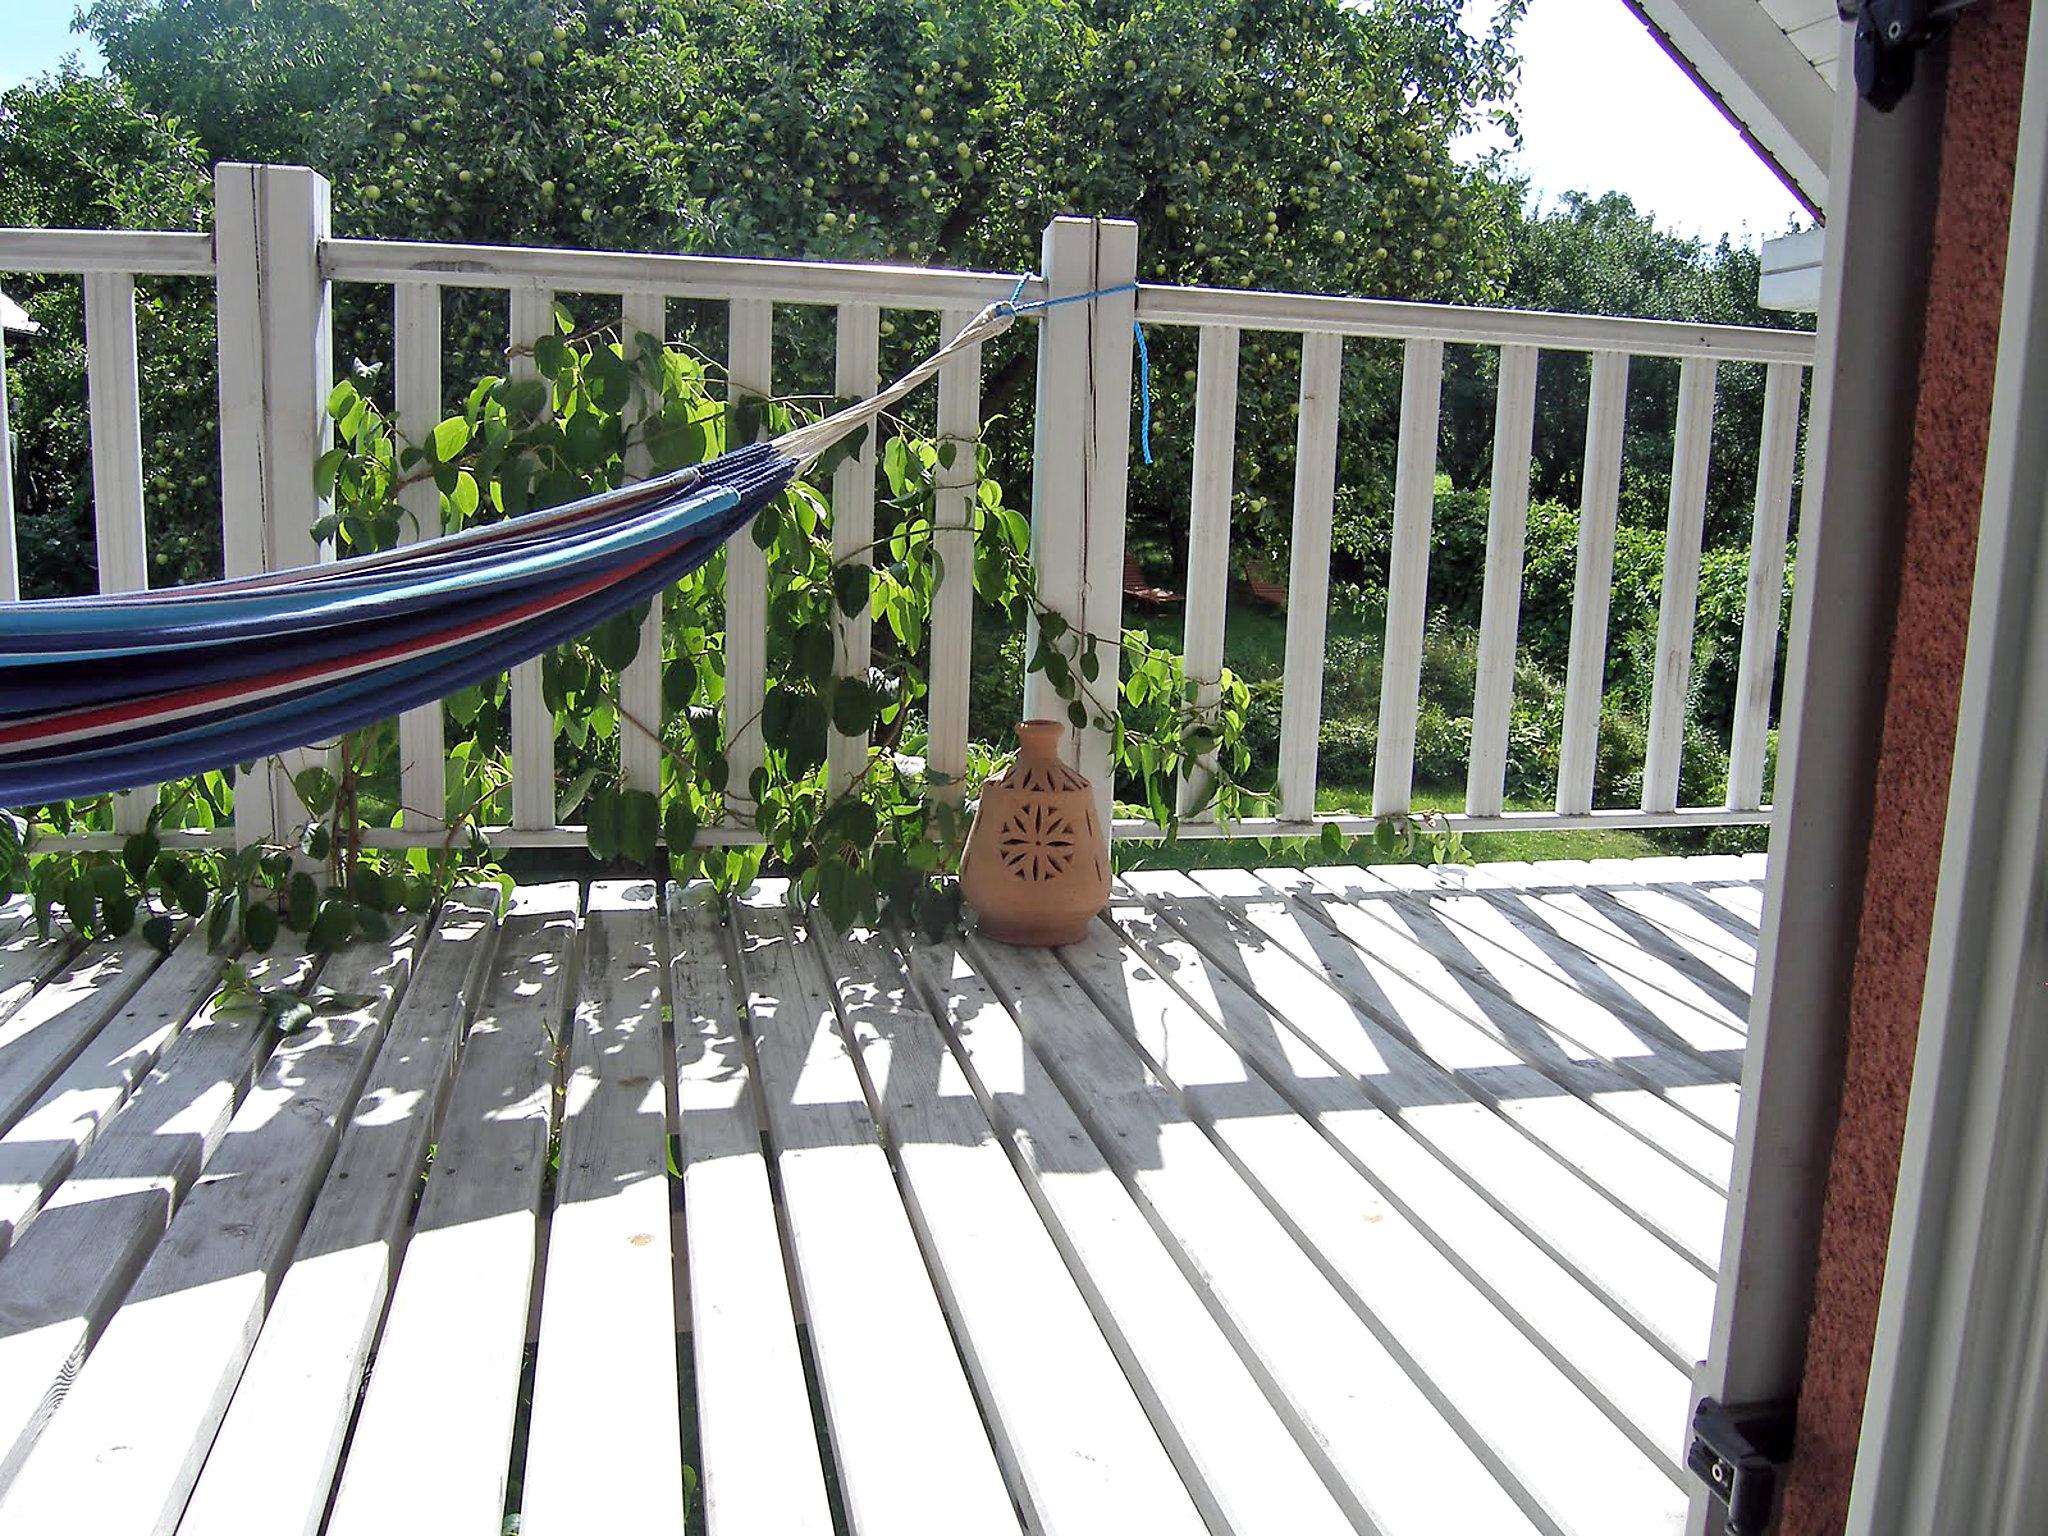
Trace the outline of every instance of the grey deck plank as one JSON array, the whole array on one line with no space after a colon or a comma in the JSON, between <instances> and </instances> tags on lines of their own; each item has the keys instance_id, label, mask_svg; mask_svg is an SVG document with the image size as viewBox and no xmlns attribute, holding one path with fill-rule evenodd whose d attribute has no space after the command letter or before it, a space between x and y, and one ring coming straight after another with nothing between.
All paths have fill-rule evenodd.
<instances>
[{"instance_id":1,"label":"grey deck plank","mask_svg":"<svg viewBox=\"0 0 2048 1536\"><path fill-rule=\"evenodd\" d=\"M846 1030L873 1109L900 1169L905 1199L1016 1497L1034 1530L1053 1536L1142 1529L1163 1536L1203 1536L1207 1527L976 1099L885 943L872 935L835 936L819 922L811 929L838 987Z\"/></svg>"},{"instance_id":2,"label":"grey deck plank","mask_svg":"<svg viewBox=\"0 0 2048 1536\"><path fill-rule=\"evenodd\" d=\"M830 1536L832 1519L760 1124L732 954L732 934L715 891L700 882L670 891L671 976L677 1045L677 1098L689 1306L705 1516L711 1529Z\"/></svg>"},{"instance_id":3,"label":"grey deck plank","mask_svg":"<svg viewBox=\"0 0 2048 1536\"><path fill-rule=\"evenodd\" d=\"M1710 1059L1691 1053L1615 994L1586 984L1586 977L1563 981L1517 946L1512 925L1486 926L1490 908L1450 919L1456 898L1432 901L1377 883L1374 872L1340 869L1314 871L1314 884L1336 893L1347 913L1360 915L1393 934L1394 953L1413 957L1408 973L1438 997L1510 1043L1533 1067L1725 1196L1732 1170L1732 1141L1686 1099L1688 1090L1731 1084L1729 1072L1740 1067L1739 1044ZM1719 1214L1713 1214L1703 1258L1711 1265L1719 1253ZM1309 886L1297 890L1315 903L1328 903Z\"/></svg>"},{"instance_id":4,"label":"grey deck plank","mask_svg":"<svg viewBox=\"0 0 2048 1536\"><path fill-rule=\"evenodd\" d=\"M1234 1049L1166 991L1102 925L1056 956L990 943L974 946L975 964L1004 995L1036 1057L1061 1085L1103 1154L1127 1181L1238 1339L1247 1359L1305 1429L1347 1511L1365 1528L1396 1536L1458 1530L1506 1532L1540 1529L1534 1510L1482 1442L1467 1437L1460 1415L1411 1372L1398 1344L1345 1294L1349 1265L1338 1271L1296 1219L1374 1232L1390 1212L1316 1134L1248 1073Z\"/></svg>"},{"instance_id":5,"label":"grey deck plank","mask_svg":"<svg viewBox=\"0 0 2048 1536\"><path fill-rule=\"evenodd\" d=\"M1097 1002L1139 1039L1155 1068L1180 1080L1183 1096L1263 1191L1269 1204L1483 1462L1533 1515L1571 1532L1659 1529L1675 1524L1684 1507L1669 1458L1653 1456L1597 1395L1587 1392L1489 1288L1449 1258L1435 1236L1360 1165L1380 1161L1347 1156L1319 1123L1324 1117L1375 1124L1385 1140L1400 1140L1398 1127L1360 1092L1307 1052L1274 1051L1257 1002L1185 935L1161 923L1138 902L1112 900L1111 915L1132 948L1082 944L1062 953ZM1329 1087L1322 1112L1303 1115L1275 1085L1306 1079ZM1577 1453L1601 1464L1606 1486L1591 1488L1565 1470ZM1296 1007L1313 995L1307 986L1295 986L1288 1003ZM1311 1086L1297 1096L1305 1103L1317 1096Z\"/></svg>"},{"instance_id":6,"label":"grey deck plank","mask_svg":"<svg viewBox=\"0 0 2048 1536\"><path fill-rule=\"evenodd\" d=\"M1212 1529L1230 1536L1339 1536L1355 1529L1309 1458L1322 1451L1307 1428L1277 1408L1205 1302L1206 1293L1185 1273L1046 1070L1038 1066L1013 1018L958 945L910 943L907 963L971 1090L1007 1143L1013 1160L1128 1372Z\"/></svg>"},{"instance_id":7,"label":"grey deck plank","mask_svg":"<svg viewBox=\"0 0 2048 1536\"><path fill-rule=\"evenodd\" d=\"M735 908L741 941L740 968L786 1223L847 1519L854 1536L948 1536L1019 1531L1019 1523L838 1024L830 985L809 934L789 920L779 883L763 882Z\"/></svg>"},{"instance_id":8,"label":"grey deck plank","mask_svg":"<svg viewBox=\"0 0 2048 1536\"><path fill-rule=\"evenodd\" d=\"M502 1526L552 1119L556 1043L566 1024L578 931L578 890L573 884L522 886L514 892L439 1131L432 1166L379 1340L373 1371L350 1442L326 1536L379 1536L410 1527L444 1536L496 1536Z\"/></svg>"},{"instance_id":9,"label":"grey deck plank","mask_svg":"<svg viewBox=\"0 0 2048 1536\"><path fill-rule=\"evenodd\" d=\"M407 975L416 936L408 930L388 946L358 945L327 964L328 980L339 992L367 995L362 1008L318 1015L305 1029L280 1041L204 1170L0 1500L0 1526L61 1536L166 1536L174 1528L254 1342L284 1263L292 1250Z\"/></svg>"},{"instance_id":10,"label":"grey deck plank","mask_svg":"<svg viewBox=\"0 0 2048 1536\"><path fill-rule=\"evenodd\" d=\"M19 895L0 905L0 1020L4 1020L44 982L58 971L78 947L77 939L61 924L55 926L48 938L39 937L35 924L28 918L28 897Z\"/></svg>"},{"instance_id":11,"label":"grey deck plank","mask_svg":"<svg viewBox=\"0 0 2048 1536\"><path fill-rule=\"evenodd\" d=\"M592 1531L678 1531L684 1519L675 1289L669 1195L667 1093L673 1067L662 1016L664 998L656 888L647 882L600 882L589 887L576 1011L570 1022L559 1169L542 1283L540 1324L521 1510L521 1536L579 1536Z\"/></svg>"},{"instance_id":12,"label":"grey deck plank","mask_svg":"<svg viewBox=\"0 0 2048 1536\"><path fill-rule=\"evenodd\" d=\"M441 903L336 1151L177 1529L189 1536L311 1536L320 1526L365 1364L384 1310L436 1117L492 946L499 891L458 889ZM288 1437L277 1433L280 1422L294 1426Z\"/></svg>"},{"instance_id":13,"label":"grey deck plank","mask_svg":"<svg viewBox=\"0 0 2048 1536\"><path fill-rule=\"evenodd\" d=\"M0 1140L0 1255L39 1212L43 1203L147 1074L163 1049L212 994L223 968L224 957L208 952L202 933L188 933L127 1003L45 1090L36 1102Z\"/></svg>"},{"instance_id":14,"label":"grey deck plank","mask_svg":"<svg viewBox=\"0 0 2048 1536\"><path fill-rule=\"evenodd\" d=\"M216 996L178 1037L53 1194L36 1221L0 1260L0 1491L5 1489L84 1358L229 1127L272 1036L259 1013L250 1007L224 1007ZM244 967L256 985L304 987L314 974L315 960L286 935L269 954L252 958Z\"/></svg>"},{"instance_id":15,"label":"grey deck plank","mask_svg":"<svg viewBox=\"0 0 2048 1536\"><path fill-rule=\"evenodd\" d=\"M46 981L0 1023L0 1133L9 1130L139 988L159 963L159 953L135 934L124 939L96 942L74 956L60 972Z\"/></svg>"}]
</instances>

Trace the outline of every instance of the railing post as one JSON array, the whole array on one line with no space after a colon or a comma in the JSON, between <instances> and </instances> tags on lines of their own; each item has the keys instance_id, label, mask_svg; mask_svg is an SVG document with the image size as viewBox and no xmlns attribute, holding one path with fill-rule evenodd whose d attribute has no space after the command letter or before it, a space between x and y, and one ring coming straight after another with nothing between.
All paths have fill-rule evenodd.
<instances>
[{"instance_id":1,"label":"railing post","mask_svg":"<svg viewBox=\"0 0 2048 1536\"><path fill-rule=\"evenodd\" d=\"M1033 453L1032 552L1040 599L1072 625L1084 644L1099 642L1100 675L1086 687L1106 708L1115 708L1119 698L1125 522L1130 436L1135 296L1138 228L1130 221L1060 217L1045 228L1041 260L1047 300L1123 288L1086 302L1059 304L1041 311ZM1090 723L1073 732L1072 759L1096 786L1099 812L1107 826L1111 805L1110 733ZM1043 674L1026 674L1025 714L1065 718L1067 708ZM1027 658L1036 646L1035 625L1026 635Z\"/></svg>"},{"instance_id":2,"label":"railing post","mask_svg":"<svg viewBox=\"0 0 2048 1536\"><path fill-rule=\"evenodd\" d=\"M230 578L312 563L319 555L310 528L322 510L314 498L314 465L331 440L326 401L331 385L330 293L321 265L321 246L329 235L330 193L326 179L308 168L223 162L215 168L215 227L221 420L224 568ZM297 802L287 774L312 754L288 754L283 773L275 762L261 763L238 783L235 812L237 843L270 839L297 822Z\"/></svg>"}]
</instances>

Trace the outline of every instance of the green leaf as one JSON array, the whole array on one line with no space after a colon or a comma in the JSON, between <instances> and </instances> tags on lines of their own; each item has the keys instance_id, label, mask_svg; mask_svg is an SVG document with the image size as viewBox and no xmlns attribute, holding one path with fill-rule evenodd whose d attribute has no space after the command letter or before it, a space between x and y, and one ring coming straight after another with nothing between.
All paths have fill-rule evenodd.
<instances>
[{"instance_id":1,"label":"green leaf","mask_svg":"<svg viewBox=\"0 0 2048 1536\"><path fill-rule=\"evenodd\" d=\"M620 795L618 828L621 851L627 860L643 864L651 862L657 850L660 834L660 812L658 800L652 793L642 790L629 790Z\"/></svg>"},{"instance_id":2,"label":"green leaf","mask_svg":"<svg viewBox=\"0 0 2048 1536\"><path fill-rule=\"evenodd\" d=\"M175 937L175 928L172 920L168 915L158 914L145 919L141 930L144 940L161 953L168 954Z\"/></svg>"},{"instance_id":3,"label":"green leaf","mask_svg":"<svg viewBox=\"0 0 2048 1536\"><path fill-rule=\"evenodd\" d=\"M460 416L452 416L443 420L432 429L427 445L433 458L439 463L447 464L463 451L470 439L470 427L468 422Z\"/></svg>"},{"instance_id":4,"label":"green leaf","mask_svg":"<svg viewBox=\"0 0 2048 1536\"><path fill-rule=\"evenodd\" d=\"M843 736L861 736L873 727L876 709L875 695L867 680L859 678L840 678L834 686L832 697L832 721L835 729Z\"/></svg>"},{"instance_id":5,"label":"green leaf","mask_svg":"<svg viewBox=\"0 0 2048 1536\"><path fill-rule=\"evenodd\" d=\"M100 902L101 917L104 933L111 937L122 937L133 929L138 907L133 897L125 889L116 893L103 895Z\"/></svg>"},{"instance_id":6,"label":"green leaf","mask_svg":"<svg viewBox=\"0 0 2048 1536\"><path fill-rule=\"evenodd\" d=\"M218 892L215 896L206 918L206 936L209 950L217 952L223 948L230 934L236 931L239 924L240 897L228 892Z\"/></svg>"},{"instance_id":7,"label":"green leaf","mask_svg":"<svg viewBox=\"0 0 2048 1536\"><path fill-rule=\"evenodd\" d=\"M699 819L687 804L677 801L670 805L664 818L663 827L664 839L672 853L678 853L693 847L699 828Z\"/></svg>"},{"instance_id":8,"label":"green leaf","mask_svg":"<svg viewBox=\"0 0 2048 1536\"><path fill-rule=\"evenodd\" d=\"M619 857L621 845L619 797L616 791L607 789L590 797L586 817L586 837L591 856L601 862L611 862Z\"/></svg>"},{"instance_id":9,"label":"green leaf","mask_svg":"<svg viewBox=\"0 0 2048 1536\"><path fill-rule=\"evenodd\" d=\"M538 372L550 378L560 378L571 364L571 354L568 346L559 335L547 334L536 339L533 351L533 359Z\"/></svg>"},{"instance_id":10,"label":"green leaf","mask_svg":"<svg viewBox=\"0 0 2048 1536\"><path fill-rule=\"evenodd\" d=\"M311 1004L290 990L283 988L273 988L262 991L260 1005L265 1021L281 1035L294 1034L309 1026L315 1017L315 1011Z\"/></svg>"},{"instance_id":11,"label":"green leaf","mask_svg":"<svg viewBox=\"0 0 2048 1536\"><path fill-rule=\"evenodd\" d=\"M302 933L310 930L314 922L318 904L317 889L312 877L304 872L298 872L291 877L288 887L286 915L291 927Z\"/></svg>"},{"instance_id":12,"label":"green leaf","mask_svg":"<svg viewBox=\"0 0 2048 1536\"><path fill-rule=\"evenodd\" d=\"M641 620L646 610L644 605L635 611L614 615L590 633L589 642L592 651L603 666L615 672L622 672L638 654L641 641Z\"/></svg>"},{"instance_id":13,"label":"green leaf","mask_svg":"<svg viewBox=\"0 0 2048 1536\"><path fill-rule=\"evenodd\" d=\"M153 831L145 830L129 836L123 848L122 861L130 877L139 884L145 880L160 851L160 840Z\"/></svg>"},{"instance_id":14,"label":"green leaf","mask_svg":"<svg viewBox=\"0 0 2048 1536\"><path fill-rule=\"evenodd\" d=\"M831 686L834 677L835 649L832 631L822 622L805 626L797 632L793 645L793 656L798 674L810 682L814 690L821 693Z\"/></svg>"},{"instance_id":15,"label":"green leaf","mask_svg":"<svg viewBox=\"0 0 2048 1536\"><path fill-rule=\"evenodd\" d=\"M279 917L276 909L267 902L251 902L244 913L242 926L244 938L249 948L259 953L267 951L275 942L279 928Z\"/></svg>"},{"instance_id":16,"label":"green leaf","mask_svg":"<svg viewBox=\"0 0 2048 1536\"><path fill-rule=\"evenodd\" d=\"M338 421L347 415L358 403L360 398L353 384L346 379L334 386L328 398L326 408L329 416Z\"/></svg>"},{"instance_id":17,"label":"green leaf","mask_svg":"<svg viewBox=\"0 0 2048 1536\"><path fill-rule=\"evenodd\" d=\"M1321 854L1334 862L1342 857L1346 839L1335 822L1324 823L1320 837Z\"/></svg>"},{"instance_id":18,"label":"green leaf","mask_svg":"<svg viewBox=\"0 0 2048 1536\"><path fill-rule=\"evenodd\" d=\"M341 897L329 897L321 902L309 930L309 939L314 949L333 950L347 943L356 930L356 917L351 903Z\"/></svg>"},{"instance_id":19,"label":"green leaf","mask_svg":"<svg viewBox=\"0 0 2048 1536\"><path fill-rule=\"evenodd\" d=\"M857 617L867 609L874 572L871 566L859 562L834 566L832 577L833 591L841 612L848 617Z\"/></svg>"},{"instance_id":20,"label":"green leaf","mask_svg":"<svg viewBox=\"0 0 2048 1536\"><path fill-rule=\"evenodd\" d=\"M324 816L333 807L338 787L333 776L325 767L315 765L302 770L293 780L295 792L310 813L316 817Z\"/></svg>"}]
</instances>

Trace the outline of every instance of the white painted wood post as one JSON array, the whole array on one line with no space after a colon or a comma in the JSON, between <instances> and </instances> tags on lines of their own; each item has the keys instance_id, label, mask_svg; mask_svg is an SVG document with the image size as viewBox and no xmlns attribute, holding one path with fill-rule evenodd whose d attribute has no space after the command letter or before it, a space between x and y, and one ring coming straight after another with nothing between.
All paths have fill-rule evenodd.
<instances>
[{"instance_id":1,"label":"white painted wood post","mask_svg":"<svg viewBox=\"0 0 2048 1536\"><path fill-rule=\"evenodd\" d=\"M1410 804L1424 626L1443 367L1443 341L1416 337L1405 343L1393 523L1372 809L1375 816L1406 814Z\"/></svg>"},{"instance_id":2,"label":"white painted wood post","mask_svg":"<svg viewBox=\"0 0 2048 1536\"><path fill-rule=\"evenodd\" d=\"M92 477L99 590L104 593L133 592L148 586L134 277L126 273L92 272L84 275L84 292ZM123 834L141 831L157 798L154 787L117 794L114 801L115 829Z\"/></svg>"},{"instance_id":3,"label":"white painted wood post","mask_svg":"<svg viewBox=\"0 0 2048 1536\"><path fill-rule=\"evenodd\" d=\"M662 683L663 595L657 592L648 601L648 611L642 624L637 652L620 677L619 755L623 788L659 794L661 780L663 707ZM665 343L667 334L667 300L661 293L635 292L623 296L621 338L622 352L629 361L635 354L639 336L645 334ZM642 389L645 410L638 425L642 437L626 450L624 469L629 480L645 479L653 473L652 455L645 442L646 417L659 413L663 403L659 392Z\"/></svg>"},{"instance_id":4,"label":"white painted wood post","mask_svg":"<svg viewBox=\"0 0 2048 1536\"><path fill-rule=\"evenodd\" d=\"M1593 353L1564 718L1556 808L1560 814L1584 814L1592 808L1603 691L1629 360L1624 352Z\"/></svg>"},{"instance_id":5,"label":"white painted wood post","mask_svg":"<svg viewBox=\"0 0 2048 1536\"><path fill-rule=\"evenodd\" d=\"M1327 332L1311 332L1303 337L1278 770L1279 819L1307 822L1314 816L1341 386L1342 337Z\"/></svg>"},{"instance_id":6,"label":"white painted wood post","mask_svg":"<svg viewBox=\"0 0 2048 1536\"><path fill-rule=\"evenodd\" d=\"M332 384L329 286L321 269L321 249L331 229L327 180L308 168L224 162L215 167L215 235L221 411L224 570L230 578L313 563L319 555L310 527L325 510L314 495L314 467L331 440L331 422L324 407ZM237 782L235 837L243 845L289 832L303 817L288 777L295 767L318 760L310 751L283 754L283 763L263 762Z\"/></svg>"},{"instance_id":7,"label":"white painted wood post","mask_svg":"<svg viewBox=\"0 0 2048 1536\"><path fill-rule=\"evenodd\" d=\"M1762 431L1730 757L1727 807L1741 811L1762 806L1770 707L1783 598L1787 534L1798 445L1802 367L1796 363L1778 363L1767 367Z\"/></svg>"},{"instance_id":8,"label":"white painted wood post","mask_svg":"<svg viewBox=\"0 0 2048 1536\"><path fill-rule=\"evenodd\" d=\"M834 560L873 564L876 440L883 426L879 421L870 428L857 451L836 466L831 489L831 529ZM879 308L871 303L844 304L838 308L835 392L840 398L867 398L879 390ZM865 677L870 664L872 619L868 606L848 616L833 603L835 675ZM827 738L828 793L834 797L845 794L866 762L868 734L843 735L834 723Z\"/></svg>"},{"instance_id":9,"label":"white painted wood post","mask_svg":"<svg viewBox=\"0 0 2048 1536\"><path fill-rule=\"evenodd\" d=\"M760 718L765 697L767 588L766 554L753 541L750 529L743 529L726 542L726 583L725 684L722 718L729 775L726 803L727 823L744 827L755 823L751 783L752 773L766 761ZM735 402L750 395L765 402L772 394L772 302L764 299L735 299L729 307L729 396ZM748 809L735 813L734 802L743 803Z\"/></svg>"},{"instance_id":10,"label":"white painted wood post","mask_svg":"<svg viewBox=\"0 0 2048 1536\"><path fill-rule=\"evenodd\" d=\"M1522 591L1535 400L1539 354L1534 346L1515 344L1500 349L1488 532L1466 803L1467 815L1494 816L1503 810L1506 754L1512 714L1517 635Z\"/></svg>"},{"instance_id":11,"label":"white painted wood post","mask_svg":"<svg viewBox=\"0 0 2048 1536\"><path fill-rule=\"evenodd\" d=\"M934 502L934 548L943 569L934 594L930 639L927 760L930 770L952 781L937 792L956 803L962 798L969 729L969 699L971 678L974 536L968 529L978 491L978 451L980 392L980 347L969 348L941 369L938 380L937 432L940 441L956 444L953 468L940 471ZM942 332L950 339L975 317L972 310L946 310L941 317Z\"/></svg>"},{"instance_id":12,"label":"white painted wood post","mask_svg":"<svg viewBox=\"0 0 2048 1536\"><path fill-rule=\"evenodd\" d=\"M1041 311L1033 467L1032 552L1041 601L1070 621L1080 646L1095 641L1102 671L1089 690L1108 708L1116 707L1121 673L1122 575L1132 404L1135 292L1121 291ZM1061 217L1048 224L1042 243L1042 267L1048 300L1125 287L1136 282L1137 229L1128 221ZM1111 803L1110 733L1089 723L1071 734L1071 758L1096 787L1099 812L1107 825ZM1025 711L1028 716L1066 718L1066 705L1042 675L1026 673ZM1034 626L1026 635L1027 658L1038 643Z\"/></svg>"},{"instance_id":13,"label":"white painted wood post","mask_svg":"<svg viewBox=\"0 0 2048 1536\"><path fill-rule=\"evenodd\" d=\"M1690 686L1713 419L1716 365L1712 358L1688 357L1681 364L1650 718L1643 785L1643 808L1650 812L1671 812L1678 804L1687 695Z\"/></svg>"},{"instance_id":14,"label":"white painted wood post","mask_svg":"<svg viewBox=\"0 0 2048 1536\"><path fill-rule=\"evenodd\" d=\"M20 599L19 569L13 473L13 445L10 426L7 392L5 331L0 329L0 601L16 601Z\"/></svg>"},{"instance_id":15,"label":"white painted wood post","mask_svg":"<svg viewBox=\"0 0 2048 1536\"><path fill-rule=\"evenodd\" d=\"M538 656L513 666L510 676L512 772L511 826L521 830L546 829L556 824L553 722L544 691L544 658ZM556 333L552 290L536 284L512 288L510 296L508 377L517 381L539 376L532 349L539 338Z\"/></svg>"},{"instance_id":16,"label":"white painted wood post","mask_svg":"<svg viewBox=\"0 0 2048 1536\"><path fill-rule=\"evenodd\" d=\"M1241 332L1234 326L1203 326L1199 335L1190 521L1185 602L1184 656L1187 677L1196 684L1196 708L1211 709L1219 702L1228 590L1228 562ZM1201 771L1187 773L1181 787L1181 812L1189 813L1207 791L1213 757L1204 760Z\"/></svg>"},{"instance_id":17,"label":"white painted wood post","mask_svg":"<svg viewBox=\"0 0 2048 1536\"><path fill-rule=\"evenodd\" d=\"M441 289L433 283L394 284L394 397L397 432L415 444L424 441L440 420L442 407L442 336ZM436 701L405 712L399 719L400 795L405 825L410 830L435 830L444 825L446 809L446 746L441 703ZM432 475L421 474L401 489L398 500L408 517L401 520L400 541L409 543L441 533L440 495Z\"/></svg>"}]
</instances>

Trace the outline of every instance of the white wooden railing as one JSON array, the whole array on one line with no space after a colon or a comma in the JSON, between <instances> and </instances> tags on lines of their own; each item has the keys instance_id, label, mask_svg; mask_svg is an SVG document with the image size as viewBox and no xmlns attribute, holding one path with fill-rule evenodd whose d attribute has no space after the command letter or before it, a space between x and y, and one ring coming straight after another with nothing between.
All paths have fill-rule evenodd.
<instances>
[{"instance_id":1,"label":"white wooden railing","mask_svg":"<svg viewBox=\"0 0 2048 1536\"><path fill-rule=\"evenodd\" d=\"M1322 819L1364 831L1372 817L1316 817L1315 790L1344 339L1400 339L1405 352L1373 816L1409 810L1445 343L1499 347L1499 395L1469 780L1461 827L1684 826L1763 821L1763 775L1802 381L1813 340L1803 333L1342 298L1136 284L1137 228L1121 220L1057 219L1049 227L1025 300L1112 290L1096 300L1039 313L1032 528L1039 594L1083 634L1120 633L1134 319L1199 331L1186 609L1186 667L1212 694L1223 656L1239 342L1244 331L1300 333L1302 355L1277 815L1249 823L1184 825L1196 835L1300 833ZM0 272L81 274L86 310L94 500L102 590L135 589L147 576L134 291L137 277L211 274L217 285L225 570L232 576L314 560L314 463L327 444L332 286L380 284L392 293L394 400L401 432L420 433L440 417L443 293L458 288L505 290L514 368L531 367L530 344L551 326L554 293L617 294L627 328L665 334L669 299L725 301L732 386L768 396L776 305L830 306L837 312L836 394L874 391L882 310L936 311L949 335L984 305L1017 291L1017 275L870 265L344 239L331 236L326 182L303 168L222 164L217 170L213 234L0 230ZM1592 353L1582 516L1555 810L1502 809L1538 358L1542 350ZM1592 809L1629 359L1683 358L1649 748L1639 809ZM1730 776L1723 805L1680 807L1676 801L1699 573L1716 365L1735 360L1769 365ZM733 782L744 784L762 749L756 724L767 672L764 556L744 537L728 545L725 716ZM931 765L956 777L966 765L972 604L966 534L948 532L933 620L929 710ZM511 846L581 842L584 829L556 823L553 730L535 661L512 672L511 822L491 835ZM441 711L429 705L401 720L403 826L379 841L438 840L445 808ZM834 473L833 543L852 552L872 538L876 460L871 442ZM263 839L300 819L282 763L237 795L235 838ZM969 440L980 430L980 357L965 354L938 379L938 432ZM18 596L4 350L0 348L0 599ZM626 712L647 721L661 714L657 609L622 684ZM627 730L619 754L628 785L657 788L655 744ZM939 526L964 523L973 461L963 454L959 479L940 490ZM827 771L844 784L863 762L866 740L833 734ZM1108 793L1107 733L1082 732L1079 764ZM869 619L838 618L841 666L868 654ZM438 526L436 490L423 480L402 493L422 529ZM150 796L122 796L116 826L139 826ZM1042 677L1026 678L1026 711L1054 709ZM741 842L753 835L738 814L706 836ZM1156 833L1147 822L1118 820L1119 837Z\"/></svg>"}]
</instances>

